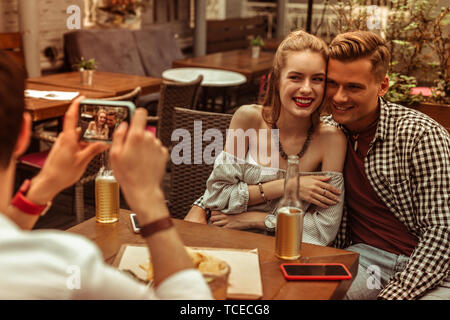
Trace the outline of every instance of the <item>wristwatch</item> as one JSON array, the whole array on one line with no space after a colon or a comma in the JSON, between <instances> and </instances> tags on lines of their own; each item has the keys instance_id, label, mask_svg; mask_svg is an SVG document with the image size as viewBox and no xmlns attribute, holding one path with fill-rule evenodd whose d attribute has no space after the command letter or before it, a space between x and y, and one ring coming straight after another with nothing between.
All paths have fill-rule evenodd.
<instances>
[{"instance_id":1,"label":"wristwatch","mask_svg":"<svg viewBox=\"0 0 450 320\"><path fill-rule=\"evenodd\" d=\"M52 204L51 200L44 205L39 205L32 202L26 198L26 194L30 188L31 182L29 179L26 179L21 186L16 194L12 199L11 204L21 211L27 214L34 215L38 215L43 216L48 211Z\"/></svg>"},{"instance_id":2,"label":"wristwatch","mask_svg":"<svg viewBox=\"0 0 450 320\"><path fill-rule=\"evenodd\" d=\"M275 230L277 221L276 220L276 216L272 214L267 214L264 220L264 223L267 231L270 232L274 232Z\"/></svg>"}]
</instances>

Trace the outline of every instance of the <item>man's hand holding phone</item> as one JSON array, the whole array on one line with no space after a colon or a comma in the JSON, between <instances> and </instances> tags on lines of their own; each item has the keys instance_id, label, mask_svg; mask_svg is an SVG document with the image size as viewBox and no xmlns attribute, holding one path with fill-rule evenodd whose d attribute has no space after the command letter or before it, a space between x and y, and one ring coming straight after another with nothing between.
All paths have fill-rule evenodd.
<instances>
[{"instance_id":1,"label":"man's hand holding phone","mask_svg":"<svg viewBox=\"0 0 450 320\"><path fill-rule=\"evenodd\" d=\"M110 156L111 164L114 174L122 188L123 193L131 209L138 214L140 223L144 225L160 218L168 216L168 212L165 206L164 197L161 187L161 185L168 159L168 151L154 135L152 132L146 131L147 113L146 109L138 108L134 114L129 126L126 122L122 122L115 131L112 146L110 150ZM164 205L164 210L153 210L150 217L148 208L156 206L155 204Z\"/></svg>"},{"instance_id":2,"label":"man's hand holding phone","mask_svg":"<svg viewBox=\"0 0 450 320\"><path fill-rule=\"evenodd\" d=\"M77 127L79 102L84 98L80 97L73 101L65 115L62 132L58 136L41 171L32 181L32 186L39 186L39 192L40 197L50 197L51 199L62 190L76 183L84 172L89 162L98 154L109 148L107 144L99 142L89 144L80 140L80 128ZM34 196L34 188L30 188L28 195Z\"/></svg>"}]
</instances>

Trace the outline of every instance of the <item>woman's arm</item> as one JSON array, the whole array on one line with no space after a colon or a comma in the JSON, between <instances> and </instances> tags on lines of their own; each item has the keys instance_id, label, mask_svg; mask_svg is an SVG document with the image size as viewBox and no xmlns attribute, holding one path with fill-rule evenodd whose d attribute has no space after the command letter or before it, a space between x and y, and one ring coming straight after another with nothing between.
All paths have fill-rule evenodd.
<instances>
[{"instance_id":1,"label":"woman's arm","mask_svg":"<svg viewBox=\"0 0 450 320\"><path fill-rule=\"evenodd\" d=\"M340 192L337 203L326 208L314 208L306 213L304 218L303 241L321 245L329 245L335 238L341 221L344 202L344 179L341 173L343 169L346 153L347 140L344 134L337 128L329 126L321 126L321 138L322 160L322 170L333 172L325 192L326 196L331 187L337 188Z\"/></svg>"}]
</instances>

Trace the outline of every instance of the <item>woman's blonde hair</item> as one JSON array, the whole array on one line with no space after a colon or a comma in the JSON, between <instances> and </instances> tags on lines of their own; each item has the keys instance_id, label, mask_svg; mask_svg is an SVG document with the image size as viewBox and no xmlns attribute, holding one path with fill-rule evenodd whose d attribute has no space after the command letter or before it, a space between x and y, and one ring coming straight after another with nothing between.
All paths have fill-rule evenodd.
<instances>
[{"instance_id":1,"label":"woman's blonde hair","mask_svg":"<svg viewBox=\"0 0 450 320\"><path fill-rule=\"evenodd\" d=\"M267 91L262 104L263 108L262 115L265 122L271 126L276 123L279 117L281 109L281 101L279 89L281 70L286 66L287 54L290 52L296 52L309 51L321 54L326 64L328 60L328 49L326 43L321 39L302 30L298 30L292 32L282 41L277 50L274 59L267 88ZM314 127L318 125L323 103L323 96L322 98L322 103L314 112L311 116Z\"/></svg>"}]
</instances>

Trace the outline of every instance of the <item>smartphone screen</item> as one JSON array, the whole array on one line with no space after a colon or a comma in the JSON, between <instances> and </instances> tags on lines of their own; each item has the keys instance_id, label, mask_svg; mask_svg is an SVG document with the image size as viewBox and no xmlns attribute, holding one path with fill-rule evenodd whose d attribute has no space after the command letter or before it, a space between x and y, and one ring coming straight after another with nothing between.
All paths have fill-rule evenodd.
<instances>
[{"instance_id":1,"label":"smartphone screen","mask_svg":"<svg viewBox=\"0 0 450 320\"><path fill-rule=\"evenodd\" d=\"M282 264L281 266L284 276L288 279L294 280L309 279L313 280L326 279L332 280L347 279L351 278L351 274L350 274L345 266L341 264Z\"/></svg>"},{"instance_id":2,"label":"smartphone screen","mask_svg":"<svg viewBox=\"0 0 450 320\"><path fill-rule=\"evenodd\" d=\"M81 138L86 141L98 141L111 142L115 130L121 122L125 121L129 123L133 108L130 108L130 104L134 106L132 103L124 101L116 101L88 100L88 99L80 102L79 115L79 119L78 124L81 129Z\"/></svg>"}]
</instances>

